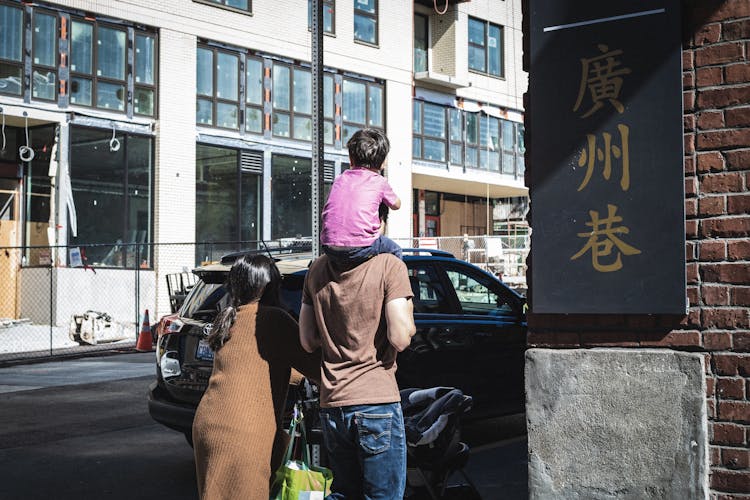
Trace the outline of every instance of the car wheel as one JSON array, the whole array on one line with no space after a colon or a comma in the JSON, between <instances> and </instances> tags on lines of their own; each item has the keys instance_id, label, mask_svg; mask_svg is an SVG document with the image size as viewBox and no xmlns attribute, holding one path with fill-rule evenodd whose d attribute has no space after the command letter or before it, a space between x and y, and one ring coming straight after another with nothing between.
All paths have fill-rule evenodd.
<instances>
[{"instance_id":1,"label":"car wheel","mask_svg":"<svg viewBox=\"0 0 750 500\"><path fill-rule=\"evenodd\" d=\"M191 448L193 447L193 443L192 432L190 431L186 432L184 432L184 435L187 442L190 446Z\"/></svg>"}]
</instances>

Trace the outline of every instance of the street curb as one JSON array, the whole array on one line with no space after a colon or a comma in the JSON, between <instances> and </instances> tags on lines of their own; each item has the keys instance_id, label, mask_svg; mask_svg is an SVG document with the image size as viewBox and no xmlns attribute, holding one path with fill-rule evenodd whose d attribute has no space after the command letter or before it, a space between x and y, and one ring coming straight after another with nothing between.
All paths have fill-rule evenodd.
<instances>
[{"instance_id":1,"label":"street curb","mask_svg":"<svg viewBox=\"0 0 750 500\"><path fill-rule=\"evenodd\" d=\"M0 360L0 369L3 368L24 365L39 364L48 362L61 361L93 357L103 357L130 353L135 354L139 353L134 346L123 347L116 348L104 348L99 350L95 349L81 352L64 353L56 354L49 354L17 359L5 360Z\"/></svg>"}]
</instances>

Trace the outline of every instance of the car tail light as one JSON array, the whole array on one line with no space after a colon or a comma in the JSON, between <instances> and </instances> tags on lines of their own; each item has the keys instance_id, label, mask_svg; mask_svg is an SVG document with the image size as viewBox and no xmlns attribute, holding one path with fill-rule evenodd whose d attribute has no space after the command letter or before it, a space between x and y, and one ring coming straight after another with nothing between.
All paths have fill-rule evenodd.
<instances>
[{"instance_id":1,"label":"car tail light","mask_svg":"<svg viewBox=\"0 0 750 500\"><path fill-rule=\"evenodd\" d=\"M157 336L160 337L164 335L167 335L180 332L184 325L184 324L179 318L178 313L173 314L162 317L157 326Z\"/></svg>"}]
</instances>

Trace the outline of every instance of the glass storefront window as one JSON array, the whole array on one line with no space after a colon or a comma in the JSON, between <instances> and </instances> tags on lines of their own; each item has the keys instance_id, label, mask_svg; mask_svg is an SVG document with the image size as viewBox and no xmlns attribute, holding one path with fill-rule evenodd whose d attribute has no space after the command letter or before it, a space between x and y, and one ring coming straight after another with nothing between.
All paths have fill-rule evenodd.
<instances>
[{"instance_id":1,"label":"glass storefront window","mask_svg":"<svg viewBox=\"0 0 750 500\"><path fill-rule=\"evenodd\" d=\"M308 236L312 235L311 204L311 186L310 182L311 170L311 160L307 158L302 158L279 155L272 155L272 176L273 180L271 193L272 201L271 223L273 239L301 236Z\"/></svg>"},{"instance_id":2,"label":"glass storefront window","mask_svg":"<svg viewBox=\"0 0 750 500\"><path fill-rule=\"evenodd\" d=\"M111 267L121 267L150 266L150 248L143 246L137 255L135 243L146 244L151 243L152 217L153 138L122 133L115 134L121 145L118 151L110 151L109 144L112 135L112 131L75 127L71 127L71 181L78 222L78 236L69 236L69 243L86 248L87 264L92 266ZM112 242L116 244L97 245Z\"/></svg>"}]
</instances>

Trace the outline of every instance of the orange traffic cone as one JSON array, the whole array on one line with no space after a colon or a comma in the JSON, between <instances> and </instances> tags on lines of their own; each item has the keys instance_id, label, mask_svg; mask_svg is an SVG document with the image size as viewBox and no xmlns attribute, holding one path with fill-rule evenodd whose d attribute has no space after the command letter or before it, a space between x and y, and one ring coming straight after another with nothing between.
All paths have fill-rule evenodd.
<instances>
[{"instance_id":1,"label":"orange traffic cone","mask_svg":"<svg viewBox=\"0 0 750 500\"><path fill-rule=\"evenodd\" d=\"M137 342L136 347L136 351L143 352L153 351L153 341L149 319L148 309L146 309L144 315L141 328Z\"/></svg>"}]
</instances>

